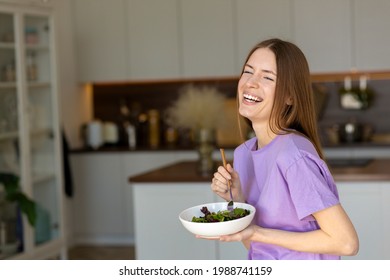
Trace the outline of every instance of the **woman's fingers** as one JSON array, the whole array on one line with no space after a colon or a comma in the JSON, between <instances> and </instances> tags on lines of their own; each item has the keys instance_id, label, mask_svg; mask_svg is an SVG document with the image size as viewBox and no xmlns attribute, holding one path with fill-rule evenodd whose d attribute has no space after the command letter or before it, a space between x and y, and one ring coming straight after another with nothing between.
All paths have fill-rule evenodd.
<instances>
[{"instance_id":1,"label":"woman's fingers","mask_svg":"<svg viewBox=\"0 0 390 280\"><path fill-rule=\"evenodd\" d=\"M222 166L219 166L217 172L226 180L231 180L231 175L229 171ZM228 169L230 167L231 170L231 167L229 163L227 166Z\"/></svg>"},{"instance_id":2,"label":"woman's fingers","mask_svg":"<svg viewBox=\"0 0 390 280\"><path fill-rule=\"evenodd\" d=\"M215 177L212 180L212 189L214 192L225 193L227 192L227 184L223 182ZM225 181L224 179L221 180Z\"/></svg>"}]
</instances>

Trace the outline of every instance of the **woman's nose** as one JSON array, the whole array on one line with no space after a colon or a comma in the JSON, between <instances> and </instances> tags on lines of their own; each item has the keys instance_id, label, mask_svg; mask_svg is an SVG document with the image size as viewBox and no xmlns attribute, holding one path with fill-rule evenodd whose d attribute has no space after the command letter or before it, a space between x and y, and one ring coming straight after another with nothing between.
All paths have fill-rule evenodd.
<instances>
[{"instance_id":1,"label":"woman's nose","mask_svg":"<svg viewBox=\"0 0 390 280\"><path fill-rule=\"evenodd\" d=\"M250 76L246 82L247 85L251 87L258 87L260 83L260 78L254 75L251 76L251 78Z\"/></svg>"}]
</instances>

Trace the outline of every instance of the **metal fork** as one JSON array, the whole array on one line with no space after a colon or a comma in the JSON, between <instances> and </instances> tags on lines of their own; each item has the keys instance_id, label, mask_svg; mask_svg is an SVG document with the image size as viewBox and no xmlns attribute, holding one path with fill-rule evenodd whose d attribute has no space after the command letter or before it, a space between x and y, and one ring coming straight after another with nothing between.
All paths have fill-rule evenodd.
<instances>
[{"instance_id":1,"label":"metal fork","mask_svg":"<svg viewBox=\"0 0 390 280\"><path fill-rule=\"evenodd\" d=\"M232 211L234 208L233 196L232 195L231 184L230 180L227 181L230 195L230 201L228 202L227 209L230 211ZM225 168L226 170L227 164L224 149L221 148L220 150L223 163L223 165Z\"/></svg>"}]
</instances>

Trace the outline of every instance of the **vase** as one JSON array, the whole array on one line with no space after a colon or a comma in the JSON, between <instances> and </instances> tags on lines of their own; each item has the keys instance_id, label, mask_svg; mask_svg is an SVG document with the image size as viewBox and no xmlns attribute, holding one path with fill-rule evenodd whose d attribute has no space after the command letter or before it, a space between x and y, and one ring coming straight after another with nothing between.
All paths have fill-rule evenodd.
<instances>
[{"instance_id":1,"label":"vase","mask_svg":"<svg viewBox=\"0 0 390 280\"><path fill-rule=\"evenodd\" d=\"M213 152L215 148L216 140L216 135L215 130L202 128L195 131L194 139L196 144L196 148L199 156L197 166L197 170L200 175L206 177L211 175L214 171L214 162L212 156Z\"/></svg>"}]
</instances>

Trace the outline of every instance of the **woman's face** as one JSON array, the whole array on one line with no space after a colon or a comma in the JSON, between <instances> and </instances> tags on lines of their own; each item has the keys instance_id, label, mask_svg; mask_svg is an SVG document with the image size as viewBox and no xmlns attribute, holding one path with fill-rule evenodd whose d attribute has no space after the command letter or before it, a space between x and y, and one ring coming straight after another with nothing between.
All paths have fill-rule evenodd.
<instances>
[{"instance_id":1,"label":"woman's face","mask_svg":"<svg viewBox=\"0 0 390 280\"><path fill-rule=\"evenodd\" d=\"M269 48L259 48L250 57L244 67L244 70L240 78L238 85L239 109L240 115L249 119L255 127L257 124L268 126L272 107L274 102L277 73L276 59L274 54Z\"/></svg>"}]
</instances>

